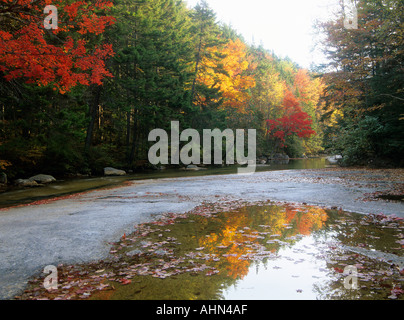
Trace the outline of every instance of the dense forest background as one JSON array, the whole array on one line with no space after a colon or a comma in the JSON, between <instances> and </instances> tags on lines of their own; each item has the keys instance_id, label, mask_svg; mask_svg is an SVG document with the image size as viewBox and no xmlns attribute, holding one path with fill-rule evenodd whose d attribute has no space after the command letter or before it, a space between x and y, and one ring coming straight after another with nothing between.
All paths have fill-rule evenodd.
<instances>
[{"instance_id":1,"label":"dense forest background","mask_svg":"<svg viewBox=\"0 0 404 320\"><path fill-rule=\"evenodd\" d=\"M403 1L358 1L359 29L344 28L343 6L333 21L319 24L317 28L324 36L322 46L331 62L312 71L305 70L289 59L281 58L261 46L248 44L231 26L218 23L214 13L203 0L193 9L188 9L184 1L177 0L51 1L58 9L58 30L45 30L43 9L50 1L0 0L0 169L13 179L43 172L58 176L70 174L100 174L106 165L133 170L147 167L147 154L152 143L148 142L149 131L158 128L169 130L171 121L180 121L181 129L257 129L257 154L268 156L283 152L291 157L312 156L323 152L343 154L344 163L350 165L403 165L404 153L403 68L404 42Z\"/></svg>"}]
</instances>

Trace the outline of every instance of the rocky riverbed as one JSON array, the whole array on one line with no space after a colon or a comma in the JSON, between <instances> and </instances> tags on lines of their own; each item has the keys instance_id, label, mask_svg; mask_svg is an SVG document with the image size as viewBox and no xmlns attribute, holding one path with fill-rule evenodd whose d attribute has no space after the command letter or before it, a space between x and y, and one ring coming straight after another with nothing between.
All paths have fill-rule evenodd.
<instances>
[{"instance_id":1,"label":"rocky riverbed","mask_svg":"<svg viewBox=\"0 0 404 320\"><path fill-rule=\"evenodd\" d=\"M191 211L205 203L216 204L225 203L255 203L269 200L282 201L365 214L404 217L404 204L400 198L404 183L403 170L369 170L359 169L346 169L296 170L261 172L252 176L228 175L160 179L129 182L125 185L107 190L98 190L74 195L61 199L55 199L0 210L0 299L10 299L21 294L32 276L40 274L45 266L52 265L86 263L110 258L111 244L135 231L138 225L155 222L169 214L183 214ZM395 199L381 198L385 196L395 195Z\"/></svg>"}]
</instances>

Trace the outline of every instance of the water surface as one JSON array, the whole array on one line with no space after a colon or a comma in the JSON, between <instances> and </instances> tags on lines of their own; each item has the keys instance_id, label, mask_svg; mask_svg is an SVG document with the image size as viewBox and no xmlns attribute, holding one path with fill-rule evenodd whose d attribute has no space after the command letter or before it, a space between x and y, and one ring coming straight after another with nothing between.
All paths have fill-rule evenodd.
<instances>
[{"instance_id":1,"label":"water surface","mask_svg":"<svg viewBox=\"0 0 404 320\"><path fill-rule=\"evenodd\" d=\"M121 240L111 245L109 259L88 264L58 266L59 291L48 292L42 287L43 277L34 280L22 299L43 299L155 300L272 300L319 299L323 300L344 299L404 299L403 280L404 257L403 242L404 224L402 219L377 215L362 215L335 210L326 210L320 207L274 202L265 202L253 205L233 202L205 204L186 214L167 214L155 222L138 225L133 234L123 235Z\"/></svg>"},{"instance_id":2,"label":"water surface","mask_svg":"<svg viewBox=\"0 0 404 320\"><path fill-rule=\"evenodd\" d=\"M22 188L6 192L0 193L0 208L8 207L14 205L25 204L50 198L63 196L95 189L118 186L121 185L127 181L134 180L159 179L165 178L186 177L210 175L237 174L237 166L229 166L231 167L213 168L209 168L199 171L186 171L177 169L173 169L154 171L135 174L131 174L121 177L99 177L76 179L58 181L51 184L39 187L29 188ZM299 159L291 160L287 163L272 163L269 165L257 165L257 172L280 170L303 169L320 169L326 167L326 158L315 158L313 159Z\"/></svg>"},{"instance_id":3,"label":"water surface","mask_svg":"<svg viewBox=\"0 0 404 320\"><path fill-rule=\"evenodd\" d=\"M140 226L137 232L117 244L111 252L120 259L112 277L116 281L117 276L131 282L125 285L115 284L116 290L105 291L93 297L97 299L154 300L212 300L219 300L336 299L389 299L397 283L404 281L397 264L404 268L403 248L397 243L404 230L402 221L392 219L381 223L363 215L333 210L325 210L319 207L284 204L246 206L231 211L232 203L219 209L207 206L196 210L193 214L177 218L170 216L165 220ZM343 283L350 274L344 273L346 266L357 269L357 289ZM355 249L363 250L364 254L359 254ZM391 253L384 259L382 253ZM369 258L367 252L374 253Z\"/></svg>"}]
</instances>

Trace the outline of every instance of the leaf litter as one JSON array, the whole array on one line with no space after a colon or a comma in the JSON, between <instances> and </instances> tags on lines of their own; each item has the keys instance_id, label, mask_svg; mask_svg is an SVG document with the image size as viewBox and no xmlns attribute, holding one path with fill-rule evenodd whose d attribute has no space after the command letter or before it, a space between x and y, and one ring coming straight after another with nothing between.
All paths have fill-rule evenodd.
<instances>
[{"instance_id":1,"label":"leaf litter","mask_svg":"<svg viewBox=\"0 0 404 320\"><path fill-rule=\"evenodd\" d=\"M31 279L23 294L14 298L26 300L41 300L45 299L62 300L109 299L126 287L135 287L134 294L139 295L148 288L138 285L143 277L162 281L157 290L153 290L151 299L159 299L160 290L164 290L166 281L170 279L175 282L178 277L190 277L195 280L205 276L228 286L244 279L252 265L280 259L280 248L292 248L303 239L311 235L327 233L329 239L315 250L310 246L295 248L295 252L303 252L319 260L326 261L327 268L319 267L318 273L311 276L321 282L321 274L327 274L334 282L318 294L319 299L352 299L352 291L347 291L343 285L345 266L356 266L360 287L355 293L355 299L404 299L403 289L404 269L398 262L403 260L404 220L394 216L376 215L361 215L300 204L267 201L256 203L248 203L244 201L226 201L217 203L206 203L185 214L166 213L157 221L136 226L132 235L124 234L119 241L111 244L109 259L78 265L58 265L58 289L49 291L43 288L44 275ZM358 248L372 252L382 252L398 258L396 262L365 254L353 248ZM296 265L296 271L306 258L285 257ZM298 272L289 275L291 281L300 278ZM275 264L271 269L275 272L282 267ZM295 292L302 294L306 291L296 287Z\"/></svg>"}]
</instances>

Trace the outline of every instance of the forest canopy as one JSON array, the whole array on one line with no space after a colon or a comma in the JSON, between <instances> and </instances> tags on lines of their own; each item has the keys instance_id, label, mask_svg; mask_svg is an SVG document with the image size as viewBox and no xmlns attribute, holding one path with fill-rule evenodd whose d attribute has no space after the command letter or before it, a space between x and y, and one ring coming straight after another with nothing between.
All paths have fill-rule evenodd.
<instances>
[{"instance_id":1,"label":"forest canopy","mask_svg":"<svg viewBox=\"0 0 404 320\"><path fill-rule=\"evenodd\" d=\"M323 46L324 51L330 61L323 69L323 79L326 86L324 93L325 108L322 122L324 126L324 146L344 155L344 162L349 165L365 165L370 164L402 166L404 162L404 2L400 0L366 1L356 1L358 29L346 29L344 25L342 8L336 19L318 25L318 29L325 35Z\"/></svg>"},{"instance_id":2,"label":"forest canopy","mask_svg":"<svg viewBox=\"0 0 404 320\"><path fill-rule=\"evenodd\" d=\"M145 166L149 147L148 133L157 128L169 130L171 121L179 121L182 129L257 129L257 155L269 156L282 152L292 157L317 155L326 149L344 154L353 162L377 156L401 159L404 151L402 123L403 84L403 37L402 4L398 1L360 1L360 30L345 30L341 19L318 26L327 36L324 48L329 53L331 64L315 73L300 67L289 59L280 57L263 47L249 44L231 27L218 22L214 12L204 0L190 10L182 0L137 0L93 1L0 0L0 169L13 179L44 171L58 176L72 173L99 174L106 165L135 170ZM45 6L50 4L58 7L58 29L46 29L43 25Z\"/></svg>"}]
</instances>

